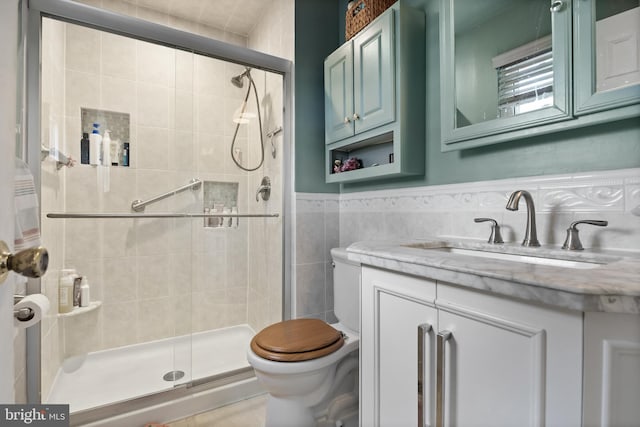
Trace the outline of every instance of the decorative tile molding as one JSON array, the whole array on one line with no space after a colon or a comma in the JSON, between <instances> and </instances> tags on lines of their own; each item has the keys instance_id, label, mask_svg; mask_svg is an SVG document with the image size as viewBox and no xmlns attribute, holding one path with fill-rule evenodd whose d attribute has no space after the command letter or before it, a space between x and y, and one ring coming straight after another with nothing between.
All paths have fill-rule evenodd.
<instances>
[{"instance_id":1,"label":"decorative tile molding","mask_svg":"<svg viewBox=\"0 0 640 427\"><path fill-rule=\"evenodd\" d=\"M339 202L340 196L339 194L317 193L296 193L296 213L316 213L335 212L339 212Z\"/></svg>"},{"instance_id":2,"label":"decorative tile molding","mask_svg":"<svg viewBox=\"0 0 640 427\"><path fill-rule=\"evenodd\" d=\"M445 212L504 211L510 192L520 189L525 189L531 193L534 198L538 212L631 212L634 208L640 211L640 168L572 175L555 175L455 184L340 194L339 199L340 212ZM298 203L306 203L312 199L305 194L298 194ZM322 200L317 194L314 200Z\"/></svg>"}]
</instances>

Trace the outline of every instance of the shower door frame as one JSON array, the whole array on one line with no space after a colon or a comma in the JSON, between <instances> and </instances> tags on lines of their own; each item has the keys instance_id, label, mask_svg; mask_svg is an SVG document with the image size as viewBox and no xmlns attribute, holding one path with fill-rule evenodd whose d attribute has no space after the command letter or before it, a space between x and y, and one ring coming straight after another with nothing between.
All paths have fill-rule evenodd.
<instances>
[{"instance_id":1,"label":"shower door frame","mask_svg":"<svg viewBox=\"0 0 640 427\"><path fill-rule=\"evenodd\" d=\"M26 30L26 98L27 110L25 127L27 160L34 178L34 182L40 199L41 175L40 171L41 121L40 107L41 99L41 73L42 18L46 17L164 46L242 65L278 74L283 77L283 166L282 243L283 250L282 259L282 316L285 320L291 318L291 295L292 223L291 219L293 186L292 181L293 63L285 59L140 19L89 6L69 0L29 0ZM27 394L29 403L41 403L41 367L40 324L27 329ZM231 372L229 378L194 379L185 386L200 389L207 387L206 380L215 381L215 386L238 377L238 373ZM28 285L28 293L40 293L40 280L32 280ZM161 394L176 392L177 398L184 394L184 386Z\"/></svg>"}]
</instances>

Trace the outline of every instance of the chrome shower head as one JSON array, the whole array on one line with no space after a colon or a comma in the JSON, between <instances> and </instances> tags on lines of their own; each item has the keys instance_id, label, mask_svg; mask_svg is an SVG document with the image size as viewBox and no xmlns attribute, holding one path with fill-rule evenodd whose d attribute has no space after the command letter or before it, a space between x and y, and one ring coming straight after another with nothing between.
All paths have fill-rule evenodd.
<instances>
[{"instance_id":1,"label":"chrome shower head","mask_svg":"<svg viewBox=\"0 0 640 427\"><path fill-rule=\"evenodd\" d=\"M239 88L243 88L243 81L244 77L249 75L250 71L250 68L246 68L244 72L238 75L231 78L231 83L235 86Z\"/></svg>"}]
</instances>

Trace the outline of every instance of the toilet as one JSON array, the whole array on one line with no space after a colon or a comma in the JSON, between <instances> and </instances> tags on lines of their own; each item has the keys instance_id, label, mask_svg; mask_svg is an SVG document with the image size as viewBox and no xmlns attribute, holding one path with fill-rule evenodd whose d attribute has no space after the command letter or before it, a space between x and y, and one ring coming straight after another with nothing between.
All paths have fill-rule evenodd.
<instances>
[{"instance_id":1,"label":"toilet","mask_svg":"<svg viewBox=\"0 0 640 427\"><path fill-rule=\"evenodd\" d=\"M349 427L358 425L358 364L360 301L360 265L348 260L346 249L334 247L331 251L333 263L334 312L339 323L329 324L317 319L296 319L279 322L266 327L254 337L247 353L247 359L254 369L258 380L268 393L265 427Z\"/></svg>"}]
</instances>

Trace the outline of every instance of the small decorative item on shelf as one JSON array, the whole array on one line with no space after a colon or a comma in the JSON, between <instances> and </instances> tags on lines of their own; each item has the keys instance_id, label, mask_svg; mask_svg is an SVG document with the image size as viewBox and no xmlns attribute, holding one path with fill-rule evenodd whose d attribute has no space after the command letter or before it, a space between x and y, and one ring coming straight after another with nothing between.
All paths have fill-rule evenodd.
<instances>
[{"instance_id":1,"label":"small decorative item on shelf","mask_svg":"<svg viewBox=\"0 0 640 427\"><path fill-rule=\"evenodd\" d=\"M345 20L345 40L349 40L357 33L374 19L396 2L398 0L357 0L349 3Z\"/></svg>"},{"instance_id":2,"label":"small decorative item on shelf","mask_svg":"<svg viewBox=\"0 0 640 427\"><path fill-rule=\"evenodd\" d=\"M363 168L362 160L355 157L342 161L338 159L334 161L333 173L338 173L343 172L350 171Z\"/></svg>"}]
</instances>

